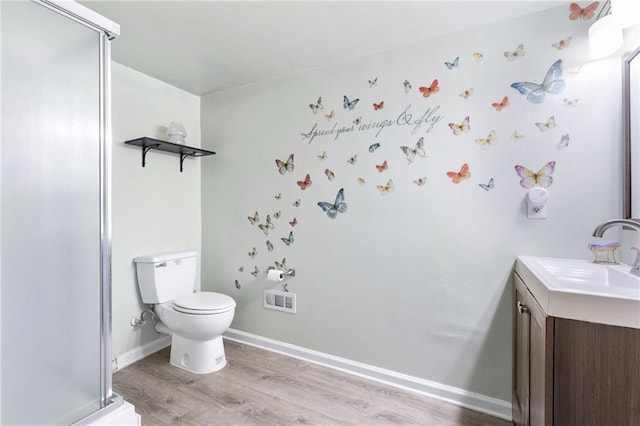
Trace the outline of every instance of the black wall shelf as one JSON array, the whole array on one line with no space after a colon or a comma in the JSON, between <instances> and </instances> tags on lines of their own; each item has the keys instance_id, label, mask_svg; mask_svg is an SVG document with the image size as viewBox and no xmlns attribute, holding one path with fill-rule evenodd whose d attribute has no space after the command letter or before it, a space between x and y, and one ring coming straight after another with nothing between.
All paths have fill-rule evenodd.
<instances>
[{"instance_id":1,"label":"black wall shelf","mask_svg":"<svg viewBox=\"0 0 640 426\"><path fill-rule=\"evenodd\" d=\"M180 172L182 172L184 159L188 157L199 157L217 154L215 152L189 146L183 145L146 137L129 140L123 143L141 147L142 155L142 167L145 167L146 163L146 154L153 149L172 153L179 154L180 158Z\"/></svg>"}]
</instances>

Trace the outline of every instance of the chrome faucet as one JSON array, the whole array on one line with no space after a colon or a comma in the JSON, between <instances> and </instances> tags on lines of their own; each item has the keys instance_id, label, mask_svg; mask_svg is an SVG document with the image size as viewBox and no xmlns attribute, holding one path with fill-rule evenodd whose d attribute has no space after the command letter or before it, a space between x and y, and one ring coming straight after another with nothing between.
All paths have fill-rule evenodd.
<instances>
[{"instance_id":1,"label":"chrome faucet","mask_svg":"<svg viewBox=\"0 0 640 426\"><path fill-rule=\"evenodd\" d=\"M627 227L635 230L640 232L640 220L634 219L614 219L602 223L596 227L593 233L593 237L602 237L605 231L610 228L614 226L618 226ZM631 248L636 251L636 258L633 263L631 267L630 273L636 276L640 276L640 249L636 247Z\"/></svg>"}]
</instances>

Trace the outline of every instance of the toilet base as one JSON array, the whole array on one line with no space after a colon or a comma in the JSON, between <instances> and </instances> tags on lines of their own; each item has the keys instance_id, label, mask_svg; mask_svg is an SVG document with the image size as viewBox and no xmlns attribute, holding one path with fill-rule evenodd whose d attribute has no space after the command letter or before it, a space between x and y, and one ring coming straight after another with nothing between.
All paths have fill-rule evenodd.
<instances>
[{"instance_id":1,"label":"toilet base","mask_svg":"<svg viewBox=\"0 0 640 426\"><path fill-rule=\"evenodd\" d=\"M194 373L201 374L206 374L215 372L225 367L227 361L224 350L222 335L210 340L198 340L186 338L173 333L171 340L171 347L170 364Z\"/></svg>"}]
</instances>

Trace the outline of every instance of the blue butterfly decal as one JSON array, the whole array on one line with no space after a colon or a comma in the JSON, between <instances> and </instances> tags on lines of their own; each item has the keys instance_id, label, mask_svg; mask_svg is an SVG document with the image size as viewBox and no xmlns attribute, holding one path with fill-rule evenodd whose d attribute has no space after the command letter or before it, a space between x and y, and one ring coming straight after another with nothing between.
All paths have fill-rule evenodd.
<instances>
[{"instance_id":1,"label":"blue butterfly decal","mask_svg":"<svg viewBox=\"0 0 640 426\"><path fill-rule=\"evenodd\" d=\"M489 191L489 190L494 188L495 186L494 182L494 178L491 178L487 184L477 184L485 191Z\"/></svg>"},{"instance_id":2,"label":"blue butterfly decal","mask_svg":"<svg viewBox=\"0 0 640 426\"><path fill-rule=\"evenodd\" d=\"M291 245L294 241L293 233L294 232L290 231L288 238L282 237L281 239L287 246Z\"/></svg>"},{"instance_id":3,"label":"blue butterfly decal","mask_svg":"<svg viewBox=\"0 0 640 426\"><path fill-rule=\"evenodd\" d=\"M346 109L353 110L359 101L359 98L349 101L350 100L346 97L348 96L343 96L343 108Z\"/></svg>"},{"instance_id":4,"label":"blue butterfly decal","mask_svg":"<svg viewBox=\"0 0 640 426\"><path fill-rule=\"evenodd\" d=\"M452 62L445 62L446 67L450 70L454 68L458 67L459 63L459 57L456 57L454 61Z\"/></svg>"},{"instance_id":5,"label":"blue butterfly decal","mask_svg":"<svg viewBox=\"0 0 640 426\"><path fill-rule=\"evenodd\" d=\"M347 205L344 199L344 190L342 187L338 192L334 203L332 204L328 202L317 202L318 206L326 213L328 217L333 219L336 218L338 212L343 213L347 210Z\"/></svg>"},{"instance_id":6,"label":"blue butterfly decal","mask_svg":"<svg viewBox=\"0 0 640 426\"><path fill-rule=\"evenodd\" d=\"M380 143L373 143L375 144L371 144L368 149L369 152L372 153L380 147Z\"/></svg>"},{"instance_id":7,"label":"blue butterfly decal","mask_svg":"<svg viewBox=\"0 0 640 426\"><path fill-rule=\"evenodd\" d=\"M562 73L562 60L559 59L551 65L546 75L542 84L540 84L529 82L516 82L511 84L511 86L519 91L523 95L527 95L527 99L530 103L539 104L543 102L546 93L559 94L565 87L565 81L561 79Z\"/></svg>"}]
</instances>

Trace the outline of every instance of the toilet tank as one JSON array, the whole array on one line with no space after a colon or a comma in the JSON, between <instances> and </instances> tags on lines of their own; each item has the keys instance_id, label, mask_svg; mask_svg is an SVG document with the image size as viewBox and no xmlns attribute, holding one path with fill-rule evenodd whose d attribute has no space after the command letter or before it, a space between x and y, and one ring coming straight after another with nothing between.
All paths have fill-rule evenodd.
<instances>
[{"instance_id":1,"label":"toilet tank","mask_svg":"<svg viewBox=\"0 0 640 426\"><path fill-rule=\"evenodd\" d=\"M193 293L195 286L197 252L193 251L163 253L134 257L138 282L142 300L146 304L154 304L163 303Z\"/></svg>"}]
</instances>

